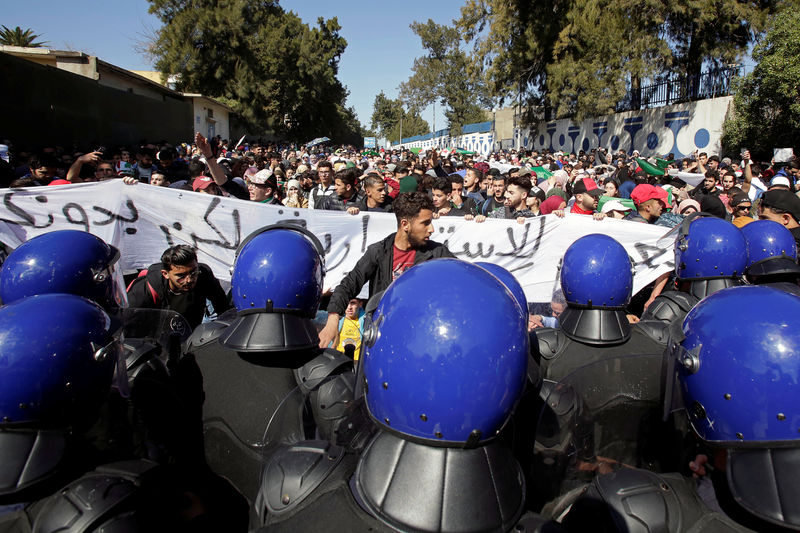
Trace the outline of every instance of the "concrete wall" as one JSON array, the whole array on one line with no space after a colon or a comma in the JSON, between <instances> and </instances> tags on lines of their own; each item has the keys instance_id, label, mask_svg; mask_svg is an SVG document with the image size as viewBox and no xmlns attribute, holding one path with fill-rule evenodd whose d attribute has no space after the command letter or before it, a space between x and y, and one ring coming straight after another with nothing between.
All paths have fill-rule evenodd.
<instances>
[{"instance_id":1,"label":"concrete wall","mask_svg":"<svg viewBox=\"0 0 800 533\"><path fill-rule=\"evenodd\" d=\"M192 104L179 96L175 97L164 94L154 98L102 85L97 81L53 67L41 65L0 52L0 138L8 138L15 144L35 148L45 144L69 145L74 141L82 145L100 143L106 146L138 143L140 139L179 141L189 141L192 136Z\"/></svg>"},{"instance_id":2,"label":"concrete wall","mask_svg":"<svg viewBox=\"0 0 800 533\"><path fill-rule=\"evenodd\" d=\"M564 119L540 124L534 131L513 128L513 107L497 111L495 126L483 128L484 131L452 138L440 132L424 135L424 139L404 140L403 147L446 148L456 147L487 154L494 148L538 150L547 149L572 153L582 149L586 151L601 146L614 151L622 149L629 154L635 149L645 156L665 156L672 152L677 159L689 155L696 149L712 154L719 154L721 149L722 125L733 97L717 98L638 111L632 111L587 119L579 123Z\"/></svg>"},{"instance_id":3,"label":"concrete wall","mask_svg":"<svg viewBox=\"0 0 800 533\"><path fill-rule=\"evenodd\" d=\"M717 98L639 111L632 111L591 119L576 123L568 119L554 121L542 124L533 132L528 130L517 132L519 145L527 149L544 149L559 150L572 153L601 146L614 151L621 149L629 153L635 149L645 156L664 156L672 152L677 159L689 155L696 149L719 155L721 148L722 125L733 97Z\"/></svg>"}]
</instances>

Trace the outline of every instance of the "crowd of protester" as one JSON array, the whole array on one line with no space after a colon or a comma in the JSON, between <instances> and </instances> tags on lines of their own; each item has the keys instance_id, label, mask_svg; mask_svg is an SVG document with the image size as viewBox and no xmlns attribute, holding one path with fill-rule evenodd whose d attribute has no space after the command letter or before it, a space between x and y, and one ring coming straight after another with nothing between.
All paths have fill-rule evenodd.
<instances>
[{"instance_id":1,"label":"crowd of protester","mask_svg":"<svg viewBox=\"0 0 800 533\"><path fill-rule=\"evenodd\" d=\"M589 223L608 226L602 235L592 234L573 242L563 260L567 272L567 263L584 266L572 269L572 279L560 279L561 290L556 289L550 302L524 302L522 287L518 291L502 278L502 272L483 278L494 283L500 280L508 289L503 295L513 295L518 305L512 302L506 308L513 311L498 325L507 326L518 318L524 330L524 317L518 313L524 303L528 303L528 330L537 330L536 336L520 336L520 342L512 342L520 355L522 371L536 367L535 377L570 386L583 396L599 391L624 392L617 381L638 391L650 391L652 398L626 398L627 404L621 412L636 407L637 402L659 404L655 412L650 405L643 407L642 425L632 429L609 407L608 418L621 423L617 427L610 420L574 423L571 414L558 422L565 422L559 429L574 428L576 433L567 439L583 439L586 427L591 428L598 449L631 444L622 442L633 434L651 431L640 450L664 455L646 456L654 461L640 464L651 472L671 472L674 469L686 470L680 464L686 452L692 461L686 463L697 478L711 477L712 469L720 468L717 458L710 451L719 443L714 434L698 432L700 447L694 444L673 446L670 439L660 439L661 434L668 436L672 421L660 420L664 406L659 388L684 375L659 374L666 354L684 367L690 377L699 372L705 381L699 385L690 385L681 390L710 390L712 384L727 372L737 377L740 367L744 376L757 385L751 389L716 394L716 401L723 404L750 391L749 404L775 388L775 379L757 384L763 373L746 368L751 357L761 366L762 358L774 364L770 346L757 335L755 340L743 334L744 328L728 329L733 313L740 310L725 299L733 298L734 305L753 306L771 315L760 320L756 329L782 328L780 333L769 332L763 336L775 344L779 352L794 355L790 344L781 344L794 335L784 317L797 317L792 311L800 307L792 294L797 294L797 280L800 271L793 246L785 246L776 257L760 258L743 234L774 225L790 241L800 242L800 163L794 157L787 162L754 162L748 150L742 150L735 159L695 152L690 158L675 159L671 153L664 158L639 158L639 153L611 153L602 148L570 154L551 150L504 150L483 156L459 149L408 149L359 150L352 146L341 147L290 145L276 142L252 142L236 147L221 138L208 139L197 133L192 144L142 143L137 147L102 148L87 152L67 151L63 147L47 147L35 154L19 149L2 152L8 155L0 159L0 185L5 187L40 187L119 179L132 187L169 187L243 200L305 209L344 211L342 217L367 211L394 212L398 231L371 247L330 296L323 313L316 313L322 293L319 254L325 253L305 232L297 228L262 228L253 237L262 239L262 244L250 248L254 255L238 254L234 276L238 272L243 283L258 285L252 289L279 292L288 284L272 283L267 287L247 267L277 269L278 262L259 255L290 250L285 256L289 260L283 267L286 279L298 277L299 271L291 267L305 259L312 268L307 272L307 286L314 290L308 312L300 316L294 302L300 295L292 288L289 295L290 305L282 305L272 294L254 297L249 289L232 294L235 311L208 266L198 263L195 251L184 244L167 249L161 259L128 285L128 299L132 308L172 309L187 318L187 329L202 328L189 344L198 352L181 360L181 365L196 362L190 369L194 379L184 392L196 393L197 378L202 375L202 394L192 399L203 405L203 435L205 440L205 461L209 461L209 471L193 476L186 473L200 463L205 467L204 459L182 465L175 477L213 503L223 497L247 496L247 506L260 503L247 492L247 484L259 468L242 468L249 475L242 477L236 491L220 489L217 475L229 476L225 462L246 465L240 458L232 459L226 433L207 430L219 420L241 424L237 431L254 427L254 417L243 415L251 407L252 412L264 413L263 396L248 393L248 386L255 392L285 393L295 387L294 380L304 373L293 370L277 371L273 364L262 365L252 353L270 351L273 356L275 346L269 345L269 351L258 336L270 330L265 325L271 319L283 332L287 324L293 324L301 334L302 350L280 338L282 350L294 357L301 352L317 355L316 335L319 349L332 348L343 354L349 365L349 358L357 359L363 345L374 350L367 353L374 362L381 354L374 344L394 331L386 326L375 335L365 333L366 302L356 298L365 282L369 283L371 296L412 284L406 295L428 297L414 284L415 276L404 276L394 283L401 273L427 260L453 257L446 245L428 241L433 229L432 218L459 217L473 224L487 223L487 219L507 219L522 223L536 215L584 216ZM675 273L667 273L639 293L639 302L631 301L633 273L630 268L630 256L612 237L615 223L607 217L664 227L664 232L683 223L691 213L702 212L706 215L696 221L701 224L687 223L680 227L688 231L676 241ZM550 482L572 481L570 472L556 472L548 464L560 465L561 441L549 439L550 435L536 433L536 449L548 462L531 464L527 479L545 481L531 491L537 512L542 502L566 495L567 484L550 486ZM413 332L410 342L397 341L401 346L416 346L412 341L443 345L469 338L466 331L452 338L447 321L428 331L430 317L418 313L414 299L395 297L406 303L406 318L394 307L391 315L381 316L374 326L380 328L384 318L419 327L395 327L394 334ZM651 475L644 471L628 468L635 463L628 459L582 456L576 462L578 479L587 482L586 471L603 479L598 484L614 478L614 468L626 467L622 475L641 477L621 479L614 482L642 491L641 476ZM474 265L445 259L431 263L443 270L438 282L455 279L455 285L469 291L479 290L469 285L478 275ZM688 348L695 336L710 343L731 334L737 346L744 343L747 356L743 360L725 359L727 353L719 348L703 348L701 365L699 356ZM674 485L683 495L690 495L698 508L710 512L698 502L724 515L719 509L713 490L728 497L722 487L714 487L711 495L694 486L681 486L682 478L677 475L663 478ZM579 502L573 503L568 515L561 514L570 531L589 531L599 515ZM708 420L713 431L713 420L710 419L716 405L706 400L707 409L696 401L687 412L694 430ZM608 279L608 285L619 285L620 292L607 302L596 300L594 289ZM549 406L568 405L572 394L568 387L554 389L546 403ZM204 334L225 328L219 345L242 356L220 358L219 347L205 339ZM741 503L759 519L764 517L776 524L768 505ZM215 311L223 315L217 321L201 326L206 300L212 300ZM740 409L731 416L741 420L742 416L752 416L756 428L763 424L765 408L756 406L756 416L747 415ZM467 438L462 451L473 452L475 447L486 445L474 430ZM747 437L746 446L756 442L757 454L775 443L775 439ZM451 310L458 317L469 299L460 294L462 300L447 297ZM322 364L315 359L309 363L316 369L334 363L344 367L329 353L318 356L322 358ZM663 311L675 302L688 302L687 308L668 318ZM263 381L264 376L289 379L287 391ZM758 292L747 286L743 292L734 286L742 283L744 274L748 284L775 284ZM662 336L673 324L683 327L681 341ZM787 398L786 390L794 390L794 376L780 384L781 402ZM417 368L414 365L400 365L419 373L406 382L412 384L432 368ZM740 266L725 270L727 263L718 271L718 259L733 257ZM431 449L438 451L444 442L452 446L456 441L448 438L443 442L441 431L434 434L437 439ZM22 270L36 262L24 258L6 262ZM478 501L484 494L473 481L468 491L458 487L460 493L477 495ZM220 505L219 520L234 514L226 502ZM738 240L739 248L716 249L720 242ZM491 377L485 371L475 372L476 384L481 385ZM703 258L710 272L689 273ZM297 512L302 521L315 514L310 506ZM373 387L373 391L394 390L398 381ZM438 386L455 374L445 371L438 379L436 390L448 390ZM582 373L592 374L591 387L574 377ZM463 368L460 349L450 352L460 356L451 359L454 367ZM658 486L663 494L675 490L660 477ZM589 264L605 263L604 269L585 274ZM714 370L713 351L722 354L723 364ZM618 363L633 361L634 371L620 371ZM364 450L354 445L351 452L368 458L370 447ZM375 417L370 409L374 422L390 427L390 418ZM779 442L778 450L796 452L793 438L791 446ZM52 243L69 237L53 235L53 240L41 249L48 250L56 247ZM781 224L786 230L770 222L759 222L741 231L739 229L761 218ZM351 382L342 376L343 392L354 390ZM758 490L769 485L762 478L750 484ZM748 274L743 271L746 259L758 268ZM429 411L413 417L424 425L428 421ZM268 301L264 309L253 309L254 301ZM383 355L395 361L394 344ZM487 401L477 393L475 397L492 408L498 401ZM782 410L773 417L780 423L788 418ZM541 427L547 428L547 410L542 411ZM614 371L600 376L593 369L604 368ZM496 340L486 343L491 354L495 352ZM405 433L417 440L409 441L419 445L419 437L409 430ZM672 277L677 291L665 290ZM590 487L580 497L595 498ZM303 250L284 247L299 241ZM494 388L505 393L508 390L507 382ZM763 261L778 265L778 270L769 270ZM218 463L214 454L221 451L226 458ZM240 336L244 329L255 334L254 338ZM175 376L181 376L181 371L165 380L170 387ZM261 481L269 488L273 479L268 476ZM786 369L798 366L787 357ZM687 315L692 306L707 306ZM312 325L298 322L316 320L317 332ZM210 516L217 510L209 503L207 509ZM136 375L129 370L129 380L135 384ZM734 433L739 441L746 441L743 433ZM325 409L325 404L317 397L312 400ZM595 338L586 334L596 325ZM67 255L78 256L65 244ZM279 452L268 459L280 462ZM110 252L103 259L117 261ZM327 313L325 328L319 321ZM602 430L594 431L590 424L597 424ZM323 513L321 519L326 521L333 517ZM539 445L557 442L554 448ZM753 530L764 530L759 521ZM240 508L241 521L248 514ZM338 519L354 513L335 514ZM259 429L257 439L264 435L264 428ZM502 305L490 307L496 314ZM304 334L313 333L310 344ZM608 386L594 388L595 381ZM440 304L441 294L431 299ZM527 339L535 343L530 346L521 340ZM702 342L692 349L699 353ZM457 276L466 273L461 284ZM222 405L230 411L216 411ZM527 460L530 449L521 454ZM618 261L611 260L616 249ZM683 429L686 422L674 423ZM527 414L523 406L520 420ZM520 471L510 477L520 479ZM409 388L416 398L419 391ZM494 483L494 470L488 470ZM142 398L133 393L134 402ZM777 484L786 492L783 481ZM500 434L500 428L488 434ZM175 379L182 388L186 383ZM626 273L628 280L616 273ZM437 333L442 338L430 340ZM24 410L26 404L20 403L19 409ZM169 413L163 417L171 423ZM285 321L280 315L292 316ZM505 272L518 285L510 272ZM705 231L706 241L699 234Z\"/></svg>"},{"instance_id":2,"label":"crowd of protester","mask_svg":"<svg viewBox=\"0 0 800 533\"><path fill-rule=\"evenodd\" d=\"M25 187L68 184L122 178L128 183L168 187L291 207L344 211L354 215L364 211L392 212L392 203L401 192L423 191L434 201L434 217L457 216L480 223L489 218L523 219L539 215L572 213L592 216L598 220L608 217L673 227L689 214L699 210L733 222L738 228L760 216L776 220L789 228L800 243L800 200L798 196L800 164L796 158L784 163L753 161L747 149L734 158L695 151L689 158L675 159L671 153L664 159L642 159L637 151L613 153L602 148L573 153L545 150L502 150L485 157L462 150L412 149L358 150L353 147L308 146L273 142L253 142L235 146L219 137L208 140L198 133L191 144L148 143L82 152L53 145L34 152L12 148L0 162L0 187ZM693 188L682 176L686 174L702 177ZM771 195L766 202L762 193L775 190L788 193Z\"/></svg>"},{"instance_id":3,"label":"crowd of protester","mask_svg":"<svg viewBox=\"0 0 800 533\"><path fill-rule=\"evenodd\" d=\"M485 156L459 149L394 149L359 150L352 146L304 145L276 142L245 142L237 146L219 137L208 139L198 133L191 143L178 144L141 142L138 146L101 147L81 153L76 147L48 146L34 152L12 147L0 161L0 187L48 186L122 178L126 183L175 188L297 208L343 211L353 215L366 211L392 212L395 199L400 193L422 191L434 201L434 218L455 216L481 223L488 219L514 219L521 223L531 216L578 214L601 220L607 217L674 228L691 212L703 211L741 227L759 217L774 220L788 228L800 244L800 162L754 161L746 149L733 158L696 151L682 160L668 153L664 159L642 158L637 151L594 149L575 153L547 150L501 150ZM649 290L641 305L644 309L661 291L667 279L660 279Z\"/></svg>"}]
</instances>

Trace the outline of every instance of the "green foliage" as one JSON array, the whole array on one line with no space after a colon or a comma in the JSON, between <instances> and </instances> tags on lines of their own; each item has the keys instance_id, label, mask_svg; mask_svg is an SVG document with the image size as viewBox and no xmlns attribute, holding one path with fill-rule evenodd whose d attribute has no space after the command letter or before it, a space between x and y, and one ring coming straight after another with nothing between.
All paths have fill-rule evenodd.
<instances>
[{"instance_id":1,"label":"green foliage","mask_svg":"<svg viewBox=\"0 0 800 533\"><path fill-rule=\"evenodd\" d=\"M525 111L522 122L532 125L542 118L542 106L550 105L559 117L596 115L610 112L630 88L636 89L644 79L654 79L663 73L698 74L704 66L721 66L738 61L763 29L767 15L780 0L618 0L556 0L549 2L531 2L527 0L467 0L456 24L473 48L470 72L482 76L490 97L502 102L516 100Z\"/></svg>"},{"instance_id":2,"label":"green foliage","mask_svg":"<svg viewBox=\"0 0 800 533\"><path fill-rule=\"evenodd\" d=\"M483 85L478 77L469 75L468 70L469 61L465 52L461 48L462 40L459 31L455 28L437 24L429 19L426 23L413 22L410 27L420 38L427 55L415 59L411 77L400 86L401 98L413 109L421 109L436 102L445 107L445 114L452 135L459 135L463 125L485 120L483 109L492 106Z\"/></svg>"},{"instance_id":3,"label":"green foliage","mask_svg":"<svg viewBox=\"0 0 800 533\"><path fill-rule=\"evenodd\" d=\"M338 62L348 43L339 33L338 19L319 19L312 28L292 12L285 12L274 0L149 0L151 13L157 15L164 24L151 50L160 71L179 75L179 90L196 92L237 102L232 106L255 131L273 130L280 137L301 141L320 136L328 136L337 143L360 137L360 125L352 112L345 107L347 91L338 79Z\"/></svg>"},{"instance_id":4,"label":"green foliage","mask_svg":"<svg viewBox=\"0 0 800 533\"><path fill-rule=\"evenodd\" d=\"M415 108L406 112L400 99L389 99L382 90L375 98L373 105L373 113L371 119L372 128L376 130L379 136L387 138L390 142L395 143L399 142L400 138L405 138L430 132L429 125L420 115Z\"/></svg>"},{"instance_id":5,"label":"green foliage","mask_svg":"<svg viewBox=\"0 0 800 533\"><path fill-rule=\"evenodd\" d=\"M43 47L47 41L39 42L35 40L41 37L33 33L31 29L27 29L23 30L18 26L13 29L11 29L3 25L0 31L0 45L5 45L25 47Z\"/></svg>"},{"instance_id":6,"label":"green foliage","mask_svg":"<svg viewBox=\"0 0 800 533\"><path fill-rule=\"evenodd\" d=\"M581 9L568 12L553 51L554 59L546 68L547 104L554 110L557 117L574 116L579 121L588 116L597 116L613 112L617 104L625 97L630 82L654 75L666 67L669 49L664 41L654 37L663 21L659 17L659 1L605 0L583 0ZM627 14L636 9L638 17L633 23Z\"/></svg>"},{"instance_id":7,"label":"green foliage","mask_svg":"<svg viewBox=\"0 0 800 533\"><path fill-rule=\"evenodd\" d=\"M735 87L733 109L724 123L722 142L725 150L734 151L741 147L749 148L754 157L767 160L771 157L773 147L794 147L800 137L800 37L800 12L790 7L772 16L766 36L754 47L753 58L757 64L752 72L739 80Z\"/></svg>"}]
</instances>

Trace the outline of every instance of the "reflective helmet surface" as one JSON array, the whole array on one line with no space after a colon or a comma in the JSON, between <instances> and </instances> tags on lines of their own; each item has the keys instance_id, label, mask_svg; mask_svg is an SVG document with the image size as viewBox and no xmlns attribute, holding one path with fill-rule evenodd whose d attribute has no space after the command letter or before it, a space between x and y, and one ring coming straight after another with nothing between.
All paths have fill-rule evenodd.
<instances>
[{"instance_id":1,"label":"reflective helmet surface","mask_svg":"<svg viewBox=\"0 0 800 533\"><path fill-rule=\"evenodd\" d=\"M475 264L488 271L502 282L510 291L522 309L524 313L528 312L527 298L520 283L510 271L496 264L485 262L476 262Z\"/></svg>"},{"instance_id":2,"label":"reflective helmet surface","mask_svg":"<svg viewBox=\"0 0 800 533\"><path fill-rule=\"evenodd\" d=\"M0 308L0 409L0 425L42 425L50 427L65 427L97 410L104 400L111 386L113 373L119 352L119 346L111 329L111 321L102 308L86 299L66 294L47 294L24 298Z\"/></svg>"},{"instance_id":3,"label":"reflective helmet surface","mask_svg":"<svg viewBox=\"0 0 800 533\"><path fill-rule=\"evenodd\" d=\"M454 259L437 259L420 264L403 273L386 291L376 309L363 363L366 382L366 401L370 415L380 425L401 435L440 445L471 445L495 437L513 411L525 384L529 345L527 330L527 317L510 292L497 278L478 266Z\"/></svg>"},{"instance_id":4,"label":"reflective helmet surface","mask_svg":"<svg viewBox=\"0 0 800 533\"><path fill-rule=\"evenodd\" d=\"M723 289L704 299L691 310L683 322L683 340L671 346L672 354L677 365L677 377L681 398L695 432L705 441L732 443L736 445L758 444L762 442L798 440L800 434L800 297L766 286L743 286Z\"/></svg>"},{"instance_id":5,"label":"reflective helmet surface","mask_svg":"<svg viewBox=\"0 0 800 533\"><path fill-rule=\"evenodd\" d=\"M675 270L677 278L683 280L695 280L717 278L735 278L743 275L747 259L746 243L742 232L730 222L719 218L709 216L685 220L675 243Z\"/></svg>"},{"instance_id":6,"label":"reflective helmet surface","mask_svg":"<svg viewBox=\"0 0 800 533\"><path fill-rule=\"evenodd\" d=\"M10 254L0 269L0 298L6 304L37 294L60 293L82 296L99 304L109 311L126 305L125 289L120 273L113 267L119 258L118 250L90 233L74 230L59 230L37 236L22 244Z\"/></svg>"},{"instance_id":7,"label":"reflective helmet surface","mask_svg":"<svg viewBox=\"0 0 800 533\"><path fill-rule=\"evenodd\" d=\"M245 241L237 253L231 282L234 305L238 311L260 310L295 313L312 319L316 315L323 288L323 266L322 251L317 240L301 227L270 226L256 231Z\"/></svg>"},{"instance_id":8,"label":"reflective helmet surface","mask_svg":"<svg viewBox=\"0 0 800 533\"><path fill-rule=\"evenodd\" d=\"M630 258L622 245L611 237L600 234L590 234L576 240L567 250L564 256L560 272L561 288L568 304L593 308L624 308L631 298L633 285L633 272Z\"/></svg>"},{"instance_id":9,"label":"reflective helmet surface","mask_svg":"<svg viewBox=\"0 0 800 533\"><path fill-rule=\"evenodd\" d=\"M748 274L752 273L757 275L789 271L800 272L800 267L797 266L797 254L796 243L792 234L786 227L772 220L759 220L749 223L740 229L746 241L747 259L746 269Z\"/></svg>"}]
</instances>

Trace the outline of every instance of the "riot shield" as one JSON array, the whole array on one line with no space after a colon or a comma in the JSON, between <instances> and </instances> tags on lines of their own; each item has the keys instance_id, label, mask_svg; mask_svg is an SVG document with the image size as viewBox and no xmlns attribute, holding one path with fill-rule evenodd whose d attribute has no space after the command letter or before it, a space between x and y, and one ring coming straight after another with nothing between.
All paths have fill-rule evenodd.
<instances>
[{"instance_id":1,"label":"riot shield","mask_svg":"<svg viewBox=\"0 0 800 533\"><path fill-rule=\"evenodd\" d=\"M608 358L582 367L558 383L547 382L543 388L544 405L539 418L531 477L536 480L539 497L546 501L589 481L596 475L629 466L661 471L665 462L669 462L671 436L669 428L662 420L663 355L633 355Z\"/></svg>"}]
</instances>

